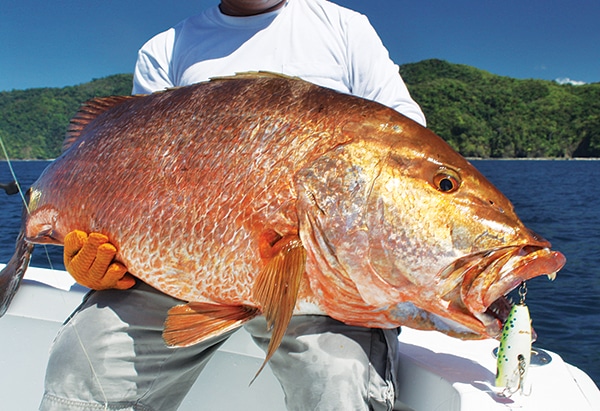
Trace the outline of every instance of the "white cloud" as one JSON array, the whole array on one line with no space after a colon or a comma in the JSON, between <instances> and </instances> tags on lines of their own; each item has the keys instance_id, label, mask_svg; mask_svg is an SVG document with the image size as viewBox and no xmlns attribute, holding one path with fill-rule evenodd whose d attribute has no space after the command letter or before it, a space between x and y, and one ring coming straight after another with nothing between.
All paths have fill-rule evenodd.
<instances>
[{"instance_id":1,"label":"white cloud","mask_svg":"<svg viewBox=\"0 0 600 411\"><path fill-rule=\"evenodd\" d=\"M562 85L563 84L570 84L575 86L587 84L585 82L581 81L573 80L569 78L563 77L564 78L559 78L555 79L555 82Z\"/></svg>"}]
</instances>

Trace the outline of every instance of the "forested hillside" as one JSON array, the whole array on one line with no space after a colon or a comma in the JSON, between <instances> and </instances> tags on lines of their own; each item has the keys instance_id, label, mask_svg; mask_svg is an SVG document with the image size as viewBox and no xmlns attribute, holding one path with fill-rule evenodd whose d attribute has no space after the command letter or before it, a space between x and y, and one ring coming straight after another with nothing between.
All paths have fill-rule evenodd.
<instances>
[{"instance_id":1,"label":"forested hillside","mask_svg":"<svg viewBox=\"0 0 600 411\"><path fill-rule=\"evenodd\" d=\"M480 157L600 157L600 83L576 86L541 80L521 80L495 75L469 66L453 64L439 60L428 60L402 66L400 71L413 97L422 107L426 115L429 127L465 156Z\"/></svg>"},{"instance_id":2,"label":"forested hillside","mask_svg":"<svg viewBox=\"0 0 600 411\"><path fill-rule=\"evenodd\" d=\"M0 92L0 136L3 140L9 155L13 159L38 159L55 158L60 154L62 143L70 118L75 114L82 103L94 97L113 95L123 95L131 93L132 83L132 76L127 74L119 74L96 80L80 85L61 88L38 88L5 92Z\"/></svg>"},{"instance_id":3,"label":"forested hillside","mask_svg":"<svg viewBox=\"0 0 600 411\"><path fill-rule=\"evenodd\" d=\"M474 157L600 157L600 83L579 86L561 85L551 81L537 80L520 80L495 75L469 66L454 64L439 60L428 60L401 66L400 71L413 96L423 108L428 120L428 126L464 155ZM131 89L131 74L120 74L97 80L81 85L62 88L45 88L0 92L0 134L11 158L53 158L60 154L62 140L70 118L74 115L81 103L93 97L129 94Z\"/></svg>"}]
</instances>

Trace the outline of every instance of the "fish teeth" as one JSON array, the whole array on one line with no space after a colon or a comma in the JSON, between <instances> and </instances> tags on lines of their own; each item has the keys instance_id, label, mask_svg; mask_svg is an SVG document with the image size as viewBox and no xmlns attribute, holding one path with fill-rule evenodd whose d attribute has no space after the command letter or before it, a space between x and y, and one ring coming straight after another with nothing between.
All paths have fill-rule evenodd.
<instances>
[{"instance_id":1,"label":"fish teeth","mask_svg":"<svg viewBox=\"0 0 600 411\"><path fill-rule=\"evenodd\" d=\"M554 281L556 278L557 273L555 271L554 273L548 274L547 275L547 276L550 281Z\"/></svg>"},{"instance_id":2,"label":"fish teeth","mask_svg":"<svg viewBox=\"0 0 600 411\"><path fill-rule=\"evenodd\" d=\"M499 311L497 307L493 306L492 306L488 309L491 311L497 314L499 314Z\"/></svg>"}]
</instances>

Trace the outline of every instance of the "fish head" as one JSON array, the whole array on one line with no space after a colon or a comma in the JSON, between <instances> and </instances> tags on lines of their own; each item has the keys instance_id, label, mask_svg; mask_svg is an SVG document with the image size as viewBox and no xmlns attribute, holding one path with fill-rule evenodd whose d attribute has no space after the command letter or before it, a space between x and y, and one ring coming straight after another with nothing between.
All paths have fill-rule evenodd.
<instances>
[{"instance_id":1,"label":"fish head","mask_svg":"<svg viewBox=\"0 0 600 411\"><path fill-rule=\"evenodd\" d=\"M524 226L510 201L471 164L431 131L401 116L391 116L373 123L347 124L345 131L357 137L329 151L300 172L296 177L299 195L300 234L308 255L307 268L312 288L330 315L343 321L359 325L387 328L402 325L423 329L434 329L463 338L498 337L509 308L504 296L524 281L543 274L552 275L565 265L564 255L550 250L550 243Z\"/></svg>"}]
</instances>

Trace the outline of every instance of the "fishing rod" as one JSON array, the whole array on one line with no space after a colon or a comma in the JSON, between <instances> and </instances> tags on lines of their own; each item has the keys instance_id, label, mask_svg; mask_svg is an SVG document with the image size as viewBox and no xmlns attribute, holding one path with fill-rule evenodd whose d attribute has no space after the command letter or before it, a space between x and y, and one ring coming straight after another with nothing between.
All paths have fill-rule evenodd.
<instances>
[{"instance_id":1,"label":"fishing rod","mask_svg":"<svg viewBox=\"0 0 600 411\"><path fill-rule=\"evenodd\" d=\"M13 182L7 183L0 183L0 187L3 188L8 195L11 195L19 193L21 196L22 201L29 213L28 205L26 200L21 189L17 178L13 168L1 135L0 136L0 146L2 149L5 158L13 179Z\"/></svg>"},{"instance_id":2,"label":"fishing rod","mask_svg":"<svg viewBox=\"0 0 600 411\"><path fill-rule=\"evenodd\" d=\"M19 191L19 187L16 181L12 181L14 182L6 183L0 183L0 188L4 189L6 193L6 194L11 195L17 194Z\"/></svg>"}]
</instances>

